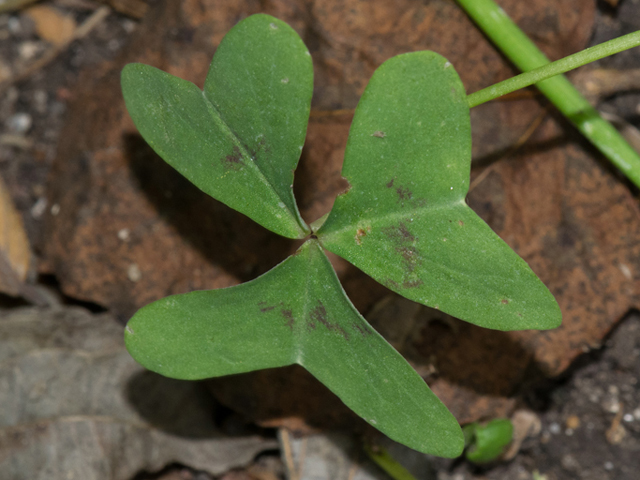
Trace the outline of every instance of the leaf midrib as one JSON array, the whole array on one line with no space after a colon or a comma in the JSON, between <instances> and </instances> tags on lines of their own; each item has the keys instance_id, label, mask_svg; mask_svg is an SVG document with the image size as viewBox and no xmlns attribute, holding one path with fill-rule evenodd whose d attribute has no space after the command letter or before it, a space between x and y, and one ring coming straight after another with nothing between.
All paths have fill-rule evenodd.
<instances>
[{"instance_id":1,"label":"leaf midrib","mask_svg":"<svg viewBox=\"0 0 640 480\"><path fill-rule=\"evenodd\" d=\"M458 204L466 208L470 208L465 202L465 197L457 201L445 204L438 204L426 207L416 207L409 211L396 211L381 215L372 218L360 219L356 223L350 224L338 230L331 230L328 232L323 232L321 228L317 233L319 239L326 238L343 234L363 224L371 224L383 221L406 220L407 216L415 215L417 216L425 213L429 213L435 211L450 209L455 209Z\"/></svg>"},{"instance_id":2,"label":"leaf midrib","mask_svg":"<svg viewBox=\"0 0 640 480\"><path fill-rule=\"evenodd\" d=\"M207 97L205 91L201 92L206 105L216 126L222 130L239 150L243 159L250 159L249 164L252 172L256 174L261 182L268 187L268 188L283 205L299 231L304 233L304 229L298 220L294 212L290 210L287 200L282 198L278 192L255 161L255 158L247 150L246 146L239 137L230 127L224 119L220 111Z\"/></svg>"}]
</instances>

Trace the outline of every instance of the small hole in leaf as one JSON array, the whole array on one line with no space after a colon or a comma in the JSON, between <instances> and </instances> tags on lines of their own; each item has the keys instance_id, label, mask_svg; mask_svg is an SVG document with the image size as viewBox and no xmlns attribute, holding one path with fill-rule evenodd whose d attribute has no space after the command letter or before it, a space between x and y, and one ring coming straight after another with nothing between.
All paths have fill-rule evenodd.
<instances>
[{"instance_id":1,"label":"small hole in leaf","mask_svg":"<svg viewBox=\"0 0 640 480\"><path fill-rule=\"evenodd\" d=\"M278 28L278 26L274 23L270 23L270 27L275 30L279 29Z\"/></svg>"}]
</instances>

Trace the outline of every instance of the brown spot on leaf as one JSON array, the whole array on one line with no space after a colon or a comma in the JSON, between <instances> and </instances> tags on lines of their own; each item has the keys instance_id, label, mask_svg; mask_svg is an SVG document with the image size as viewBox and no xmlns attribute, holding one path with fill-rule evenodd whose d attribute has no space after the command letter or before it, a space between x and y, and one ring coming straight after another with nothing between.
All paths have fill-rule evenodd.
<instances>
[{"instance_id":1,"label":"brown spot on leaf","mask_svg":"<svg viewBox=\"0 0 640 480\"><path fill-rule=\"evenodd\" d=\"M394 183L394 180L396 179L391 179L386 185L387 188L392 188Z\"/></svg>"},{"instance_id":2,"label":"brown spot on leaf","mask_svg":"<svg viewBox=\"0 0 640 480\"><path fill-rule=\"evenodd\" d=\"M413 248L404 246L400 246L395 249L402 257L409 272L411 272L416 269L417 263L417 259L415 250Z\"/></svg>"},{"instance_id":3,"label":"brown spot on leaf","mask_svg":"<svg viewBox=\"0 0 640 480\"><path fill-rule=\"evenodd\" d=\"M507 299L502 299L501 302L503 304L508 304L509 302L509 300Z\"/></svg>"},{"instance_id":4,"label":"brown spot on leaf","mask_svg":"<svg viewBox=\"0 0 640 480\"><path fill-rule=\"evenodd\" d=\"M291 329L292 331L295 323L295 319L294 319L292 310L288 309L283 309L282 308L281 313L283 317L286 321L285 325Z\"/></svg>"},{"instance_id":5,"label":"brown spot on leaf","mask_svg":"<svg viewBox=\"0 0 640 480\"><path fill-rule=\"evenodd\" d=\"M403 289L412 288L418 288L424 282L413 273L420 264L420 255L415 245L416 238L411 232L405 222L399 222L397 226L389 227L383 229L383 233L387 236L395 250L402 258L402 262L404 266L401 279L392 280L388 279L384 284L389 288L396 291L401 291L401 285Z\"/></svg>"},{"instance_id":6,"label":"brown spot on leaf","mask_svg":"<svg viewBox=\"0 0 640 480\"><path fill-rule=\"evenodd\" d=\"M375 131L371 136L379 138L383 138L387 136L386 135L385 132L379 131Z\"/></svg>"},{"instance_id":7,"label":"brown spot on leaf","mask_svg":"<svg viewBox=\"0 0 640 480\"><path fill-rule=\"evenodd\" d=\"M326 309L323 304L319 299L317 305L310 313L310 317L314 322L317 321L324 324L325 326L328 324L327 315Z\"/></svg>"},{"instance_id":8,"label":"brown spot on leaf","mask_svg":"<svg viewBox=\"0 0 640 480\"><path fill-rule=\"evenodd\" d=\"M401 255L404 261L408 273L413 271L418 266L419 258L418 253L414 245L416 238L409 230L405 222L399 222L398 226L383 228L383 233L391 240L395 247L395 251Z\"/></svg>"},{"instance_id":9,"label":"brown spot on leaf","mask_svg":"<svg viewBox=\"0 0 640 480\"><path fill-rule=\"evenodd\" d=\"M415 237L409 230L405 222L399 222L398 226L387 227L383 229L383 233L392 241L397 244L412 243L415 241Z\"/></svg>"},{"instance_id":10,"label":"brown spot on leaf","mask_svg":"<svg viewBox=\"0 0 640 480\"><path fill-rule=\"evenodd\" d=\"M415 238L413 234L409 231L406 225L406 224L401 222L398 227L398 231L402 237L402 239L407 241L414 242Z\"/></svg>"},{"instance_id":11,"label":"brown spot on leaf","mask_svg":"<svg viewBox=\"0 0 640 480\"><path fill-rule=\"evenodd\" d=\"M373 332L365 327L365 326L357 322L353 322L352 325L353 329L357 331L362 337L366 337L372 335Z\"/></svg>"},{"instance_id":12,"label":"brown spot on leaf","mask_svg":"<svg viewBox=\"0 0 640 480\"><path fill-rule=\"evenodd\" d=\"M334 331L339 333L345 340L349 341L349 336L347 332L337 323L333 323L329 321L327 312L322 302L319 299L316 306L309 314L309 318L307 324L311 329L315 330L318 323L322 324L330 331Z\"/></svg>"},{"instance_id":13,"label":"brown spot on leaf","mask_svg":"<svg viewBox=\"0 0 640 480\"><path fill-rule=\"evenodd\" d=\"M405 288L417 288L421 286L424 282L420 279L415 279L417 280L407 280L403 282L402 286Z\"/></svg>"},{"instance_id":14,"label":"brown spot on leaf","mask_svg":"<svg viewBox=\"0 0 640 480\"><path fill-rule=\"evenodd\" d=\"M395 280L391 279L387 279L383 281L382 280L382 284L388 288L392 290L399 290L400 288L400 286Z\"/></svg>"},{"instance_id":15,"label":"brown spot on leaf","mask_svg":"<svg viewBox=\"0 0 640 480\"><path fill-rule=\"evenodd\" d=\"M361 238L367 235L367 230L360 228L356 231L355 240L357 245L361 245L362 243ZM370 227L368 227L368 231L370 231Z\"/></svg>"},{"instance_id":16,"label":"brown spot on leaf","mask_svg":"<svg viewBox=\"0 0 640 480\"><path fill-rule=\"evenodd\" d=\"M464 224L464 222L460 220L459 219L458 224L461 226L465 225Z\"/></svg>"},{"instance_id":17,"label":"brown spot on leaf","mask_svg":"<svg viewBox=\"0 0 640 480\"><path fill-rule=\"evenodd\" d=\"M410 200L412 198L413 194L410 190L404 187L396 187L396 192L398 196L398 201Z\"/></svg>"},{"instance_id":18,"label":"brown spot on leaf","mask_svg":"<svg viewBox=\"0 0 640 480\"><path fill-rule=\"evenodd\" d=\"M245 149L250 152L253 159L257 158L258 154L263 153L267 154L271 152L271 148L263 135L258 141L255 149L250 149L245 144ZM294 171L296 170L291 170Z\"/></svg>"},{"instance_id":19,"label":"brown spot on leaf","mask_svg":"<svg viewBox=\"0 0 640 480\"><path fill-rule=\"evenodd\" d=\"M244 165L242 153L238 146L234 146L233 149L232 154L228 155L223 158L224 166L233 170L237 170L243 165Z\"/></svg>"},{"instance_id":20,"label":"brown spot on leaf","mask_svg":"<svg viewBox=\"0 0 640 480\"><path fill-rule=\"evenodd\" d=\"M260 308L260 310L263 313L273 310L276 307L272 306L267 306Z\"/></svg>"}]
</instances>

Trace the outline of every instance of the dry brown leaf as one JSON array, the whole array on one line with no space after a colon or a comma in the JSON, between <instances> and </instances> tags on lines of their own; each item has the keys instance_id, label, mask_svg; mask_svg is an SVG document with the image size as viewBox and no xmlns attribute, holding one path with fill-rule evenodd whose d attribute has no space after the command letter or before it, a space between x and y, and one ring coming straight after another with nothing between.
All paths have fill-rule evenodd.
<instances>
[{"instance_id":1,"label":"dry brown leaf","mask_svg":"<svg viewBox=\"0 0 640 480\"><path fill-rule=\"evenodd\" d=\"M29 243L20 214L15 209L10 195L1 177L0 180L0 292L6 293L10 295L18 295L20 291L20 284L25 281L30 268L31 254Z\"/></svg>"},{"instance_id":2,"label":"dry brown leaf","mask_svg":"<svg viewBox=\"0 0 640 480\"><path fill-rule=\"evenodd\" d=\"M25 14L34 22L36 31L40 38L55 45L63 45L73 37L76 27L76 23L73 17L64 14L59 10L53 7L45 5L36 5L26 10Z\"/></svg>"}]
</instances>

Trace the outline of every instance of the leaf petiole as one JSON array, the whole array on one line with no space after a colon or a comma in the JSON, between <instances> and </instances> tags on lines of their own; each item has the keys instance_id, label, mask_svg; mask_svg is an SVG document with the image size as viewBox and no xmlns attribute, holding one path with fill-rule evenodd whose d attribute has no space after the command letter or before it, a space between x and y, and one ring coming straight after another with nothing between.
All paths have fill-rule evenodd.
<instances>
[{"instance_id":1,"label":"leaf petiole","mask_svg":"<svg viewBox=\"0 0 640 480\"><path fill-rule=\"evenodd\" d=\"M636 185L640 188L640 155L629 145L615 128L601 116L579 92L564 75L557 75L539 82L536 86L574 126ZM494 0L457 0L460 5L478 26L510 61L521 70L527 72L548 65L549 60ZM482 103L472 99L475 105Z\"/></svg>"},{"instance_id":2,"label":"leaf petiole","mask_svg":"<svg viewBox=\"0 0 640 480\"><path fill-rule=\"evenodd\" d=\"M503 81L471 94L467 96L469 107L471 108L504 95L540 82L549 78L569 71L594 61L640 45L640 30L603 43L535 69Z\"/></svg>"},{"instance_id":3,"label":"leaf petiole","mask_svg":"<svg viewBox=\"0 0 640 480\"><path fill-rule=\"evenodd\" d=\"M365 444L364 448L369 458L381 468L394 480L416 480L416 478L402 465L384 448L380 446L373 446Z\"/></svg>"}]
</instances>

